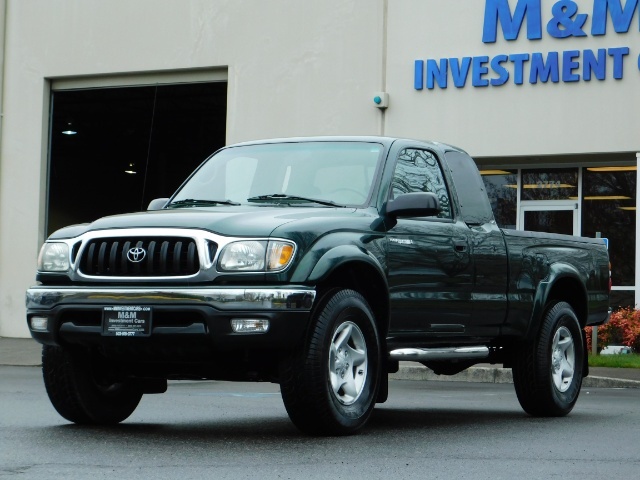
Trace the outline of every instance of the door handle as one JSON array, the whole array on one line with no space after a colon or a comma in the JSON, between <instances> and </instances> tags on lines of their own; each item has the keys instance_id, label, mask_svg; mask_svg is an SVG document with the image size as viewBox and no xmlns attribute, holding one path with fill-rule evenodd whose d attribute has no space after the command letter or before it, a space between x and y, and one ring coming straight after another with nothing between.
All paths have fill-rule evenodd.
<instances>
[{"instance_id":1,"label":"door handle","mask_svg":"<svg viewBox=\"0 0 640 480\"><path fill-rule=\"evenodd\" d=\"M466 252L468 248L468 243L465 241L454 241L453 244L454 244L454 248L456 252Z\"/></svg>"}]
</instances>

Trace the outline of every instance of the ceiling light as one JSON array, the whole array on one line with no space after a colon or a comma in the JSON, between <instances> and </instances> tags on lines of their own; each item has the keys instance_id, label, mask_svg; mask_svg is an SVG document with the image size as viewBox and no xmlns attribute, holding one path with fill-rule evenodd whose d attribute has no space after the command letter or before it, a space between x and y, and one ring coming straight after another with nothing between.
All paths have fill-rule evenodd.
<instances>
[{"instance_id":1,"label":"ceiling light","mask_svg":"<svg viewBox=\"0 0 640 480\"><path fill-rule=\"evenodd\" d=\"M584 200L630 200L631 198L632 197L617 195L611 195L609 196L586 196L585 195Z\"/></svg>"},{"instance_id":2,"label":"ceiling light","mask_svg":"<svg viewBox=\"0 0 640 480\"><path fill-rule=\"evenodd\" d=\"M618 207L618 209L628 211L636 211L636 207L635 206L633 207Z\"/></svg>"},{"instance_id":3,"label":"ceiling light","mask_svg":"<svg viewBox=\"0 0 640 480\"><path fill-rule=\"evenodd\" d=\"M546 189L567 188L576 188L576 186L570 184L554 183L543 183L539 184L525 184L522 188L529 189ZM517 184L505 184L504 187L507 188L517 188Z\"/></svg>"},{"instance_id":4,"label":"ceiling light","mask_svg":"<svg viewBox=\"0 0 640 480\"><path fill-rule=\"evenodd\" d=\"M638 167L634 166L612 166L608 167L591 167L587 168L588 171L597 172L606 172L629 171L636 171Z\"/></svg>"},{"instance_id":5,"label":"ceiling light","mask_svg":"<svg viewBox=\"0 0 640 480\"><path fill-rule=\"evenodd\" d=\"M73 128L72 123L73 122L67 122L67 128L61 132L62 134L69 135L76 135L77 133L77 131Z\"/></svg>"},{"instance_id":6,"label":"ceiling light","mask_svg":"<svg viewBox=\"0 0 640 480\"><path fill-rule=\"evenodd\" d=\"M515 173L503 170L480 170L480 174L483 175L508 175L515 174Z\"/></svg>"},{"instance_id":7,"label":"ceiling light","mask_svg":"<svg viewBox=\"0 0 640 480\"><path fill-rule=\"evenodd\" d=\"M541 183L537 184L525 184L524 187L526 189L545 189L566 188L576 188L575 186L570 184L556 183Z\"/></svg>"}]
</instances>

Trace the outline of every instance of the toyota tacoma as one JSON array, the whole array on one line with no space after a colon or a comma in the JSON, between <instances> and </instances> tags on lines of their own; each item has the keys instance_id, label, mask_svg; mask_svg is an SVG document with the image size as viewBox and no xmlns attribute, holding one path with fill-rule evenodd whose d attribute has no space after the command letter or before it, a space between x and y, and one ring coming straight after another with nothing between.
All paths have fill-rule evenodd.
<instances>
[{"instance_id":1,"label":"toyota tacoma","mask_svg":"<svg viewBox=\"0 0 640 480\"><path fill-rule=\"evenodd\" d=\"M350 435L365 425L376 403L387 400L389 374L398 370L400 361L419 362L440 375L453 375L481 362L512 367L515 390L522 408L533 416L562 416L572 411L588 368L584 327L608 321L611 266L603 240L498 228L475 162L463 150L440 143L381 137L315 137L247 142L222 148L200 165L171 198L155 199L144 212L112 216L58 230L43 244L38 260L37 283L26 293L27 321L32 336L43 345L43 378L50 401L62 417L78 424L114 424L132 415L143 394L164 393L169 379L278 382L289 418L302 432L317 435Z\"/></svg>"}]
</instances>

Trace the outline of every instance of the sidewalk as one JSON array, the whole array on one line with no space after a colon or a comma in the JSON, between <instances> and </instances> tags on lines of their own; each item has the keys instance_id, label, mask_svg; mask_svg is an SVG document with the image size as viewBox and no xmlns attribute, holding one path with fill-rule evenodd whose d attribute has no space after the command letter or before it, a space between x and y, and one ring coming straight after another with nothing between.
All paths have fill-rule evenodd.
<instances>
[{"instance_id":1,"label":"sidewalk","mask_svg":"<svg viewBox=\"0 0 640 480\"><path fill-rule=\"evenodd\" d=\"M41 353L42 345L30 338L10 338L0 337L0 366L41 366Z\"/></svg>"},{"instance_id":2,"label":"sidewalk","mask_svg":"<svg viewBox=\"0 0 640 480\"><path fill-rule=\"evenodd\" d=\"M512 383L511 370L488 364L480 364L470 368L459 374L451 376L439 376L418 363L410 362L401 362L399 372L391 375L391 379L403 380L454 381L488 383ZM0 366L26 366L37 367L41 365L41 345L29 338L6 338L0 337ZM627 369L591 367L589 376L583 380L583 387L626 388L640 388L640 369Z\"/></svg>"}]
</instances>

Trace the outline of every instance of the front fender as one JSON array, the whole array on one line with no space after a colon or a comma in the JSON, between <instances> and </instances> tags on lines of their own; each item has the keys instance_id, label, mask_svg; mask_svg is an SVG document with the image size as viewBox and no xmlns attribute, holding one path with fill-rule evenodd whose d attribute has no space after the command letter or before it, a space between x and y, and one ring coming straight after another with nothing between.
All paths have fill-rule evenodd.
<instances>
[{"instance_id":1,"label":"front fender","mask_svg":"<svg viewBox=\"0 0 640 480\"><path fill-rule=\"evenodd\" d=\"M332 242L321 242L306 254L297 267L291 278L292 283L317 284L326 278L336 269L347 263L358 262L367 264L378 272L381 278L386 279L385 270L383 265L384 259L383 247L379 241L370 241L368 245L374 250L379 250L380 259L370 250L361 245L354 243L352 238L351 244L341 241L337 245Z\"/></svg>"}]
</instances>

